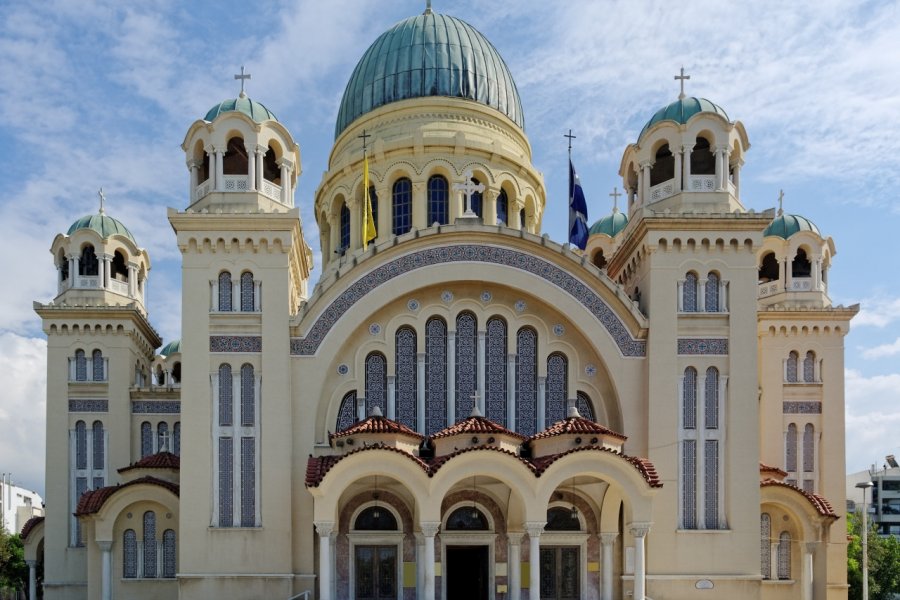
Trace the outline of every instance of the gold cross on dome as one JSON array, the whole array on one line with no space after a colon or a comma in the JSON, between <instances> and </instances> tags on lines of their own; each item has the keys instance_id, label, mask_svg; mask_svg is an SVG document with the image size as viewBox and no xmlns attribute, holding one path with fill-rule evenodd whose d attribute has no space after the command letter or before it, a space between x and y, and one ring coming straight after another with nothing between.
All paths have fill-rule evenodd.
<instances>
[{"instance_id":1,"label":"gold cross on dome","mask_svg":"<svg viewBox=\"0 0 900 600\"><path fill-rule=\"evenodd\" d=\"M686 75L683 66L682 66L680 70L680 75L677 75L673 78L676 80L680 80L680 92L679 99L683 99L685 97L684 88L684 81L690 79L691 77L690 75Z\"/></svg>"},{"instance_id":2,"label":"gold cross on dome","mask_svg":"<svg viewBox=\"0 0 900 600\"><path fill-rule=\"evenodd\" d=\"M245 94L244 89L244 81L251 79L251 75L249 73L245 74L244 70L246 70L242 64L240 74L235 74L234 77L235 80L241 80L241 93L242 97Z\"/></svg>"}]
</instances>

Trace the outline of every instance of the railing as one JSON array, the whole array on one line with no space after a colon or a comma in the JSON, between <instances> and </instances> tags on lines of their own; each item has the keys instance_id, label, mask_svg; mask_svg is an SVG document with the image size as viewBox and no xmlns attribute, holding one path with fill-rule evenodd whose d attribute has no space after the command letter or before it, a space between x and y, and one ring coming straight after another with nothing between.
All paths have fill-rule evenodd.
<instances>
[{"instance_id":1,"label":"railing","mask_svg":"<svg viewBox=\"0 0 900 600\"><path fill-rule=\"evenodd\" d=\"M812 277L806 277L802 278L798 277L793 277L786 291L781 280L775 280L767 282L758 283L758 298L762 298L770 296L783 291L798 292L815 291Z\"/></svg>"},{"instance_id":2,"label":"railing","mask_svg":"<svg viewBox=\"0 0 900 600\"><path fill-rule=\"evenodd\" d=\"M780 286L780 280L775 280L768 282L763 282L758 284L758 298L762 298L770 296L778 293Z\"/></svg>"},{"instance_id":3,"label":"railing","mask_svg":"<svg viewBox=\"0 0 900 600\"><path fill-rule=\"evenodd\" d=\"M790 291L811 291L813 288L813 283L812 278L800 278L794 277L791 282L790 286Z\"/></svg>"},{"instance_id":4,"label":"railing","mask_svg":"<svg viewBox=\"0 0 900 600\"><path fill-rule=\"evenodd\" d=\"M249 180L247 175L223 175L223 183L222 187L225 192L244 192L249 190Z\"/></svg>"},{"instance_id":5,"label":"railing","mask_svg":"<svg viewBox=\"0 0 900 600\"><path fill-rule=\"evenodd\" d=\"M308 590L307 590L288 599L289 600L298 600L302 598L305 600L309 600L310 596L312 592Z\"/></svg>"},{"instance_id":6,"label":"railing","mask_svg":"<svg viewBox=\"0 0 900 600\"><path fill-rule=\"evenodd\" d=\"M194 192L194 196L193 200L196 201L206 196L210 192L212 184L210 179L208 179L201 183L195 188Z\"/></svg>"},{"instance_id":7,"label":"railing","mask_svg":"<svg viewBox=\"0 0 900 600\"><path fill-rule=\"evenodd\" d=\"M270 181L263 179L262 186L262 194L267 197L273 200L281 202L282 187Z\"/></svg>"},{"instance_id":8,"label":"railing","mask_svg":"<svg viewBox=\"0 0 900 600\"><path fill-rule=\"evenodd\" d=\"M129 290L128 282L125 282L114 279L110 279L110 290L117 293L128 296Z\"/></svg>"},{"instance_id":9,"label":"railing","mask_svg":"<svg viewBox=\"0 0 900 600\"><path fill-rule=\"evenodd\" d=\"M691 175L689 178L689 182L688 191L693 192L712 192L716 191L716 175Z\"/></svg>"},{"instance_id":10,"label":"railing","mask_svg":"<svg viewBox=\"0 0 900 600\"><path fill-rule=\"evenodd\" d=\"M227 193L240 192L246 192L250 191L249 175L223 175L222 190ZM261 193L268 198L281 202L282 187L277 184L263 178ZM193 194L193 202L197 201L214 191L211 179L207 179L195 188Z\"/></svg>"},{"instance_id":11,"label":"railing","mask_svg":"<svg viewBox=\"0 0 900 600\"><path fill-rule=\"evenodd\" d=\"M75 279L75 287L84 289L85 288L89 289L92 288L100 288L100 283L99 276L77 276Z\"/></svg>"},{"instance_id":12,"label":"railing","mask_svg":"<svg viewBox=\"0 0 900 600\"><path fill-rule=\"evenodd\" d=\"M655 202L671 196L675 194L675 180L673 179L668 180L650 187L649 193L651 202Z\"/></svg>"}]
</instances>

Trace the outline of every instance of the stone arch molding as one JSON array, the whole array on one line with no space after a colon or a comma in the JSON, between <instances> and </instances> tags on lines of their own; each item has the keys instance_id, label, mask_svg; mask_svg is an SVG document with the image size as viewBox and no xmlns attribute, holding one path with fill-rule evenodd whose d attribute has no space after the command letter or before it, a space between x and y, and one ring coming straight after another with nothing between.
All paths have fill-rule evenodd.
<instances>
[{"instance_id":1,"label":"stone arch molding","mask_svg":"<svg viewBox=\"0 0 900 600\"><path fill-rule=\"evenodd\" d=\"M310 356L316 354L320 345L340 318L372 291L403 275L426 267L455 263L468 263L503 266L518 269L538 278L563 291L582 305L607 331L623 357L640 359L646 355L646 342L632 336L627 327L609 303L573 274L551 262L520 250L481 244L459 244L420 249L391 260L371 270L352 283L317 314L308 329L305 337L295 337L290 339L290 354L296 356Z\"/></svg>"}]
</instances>

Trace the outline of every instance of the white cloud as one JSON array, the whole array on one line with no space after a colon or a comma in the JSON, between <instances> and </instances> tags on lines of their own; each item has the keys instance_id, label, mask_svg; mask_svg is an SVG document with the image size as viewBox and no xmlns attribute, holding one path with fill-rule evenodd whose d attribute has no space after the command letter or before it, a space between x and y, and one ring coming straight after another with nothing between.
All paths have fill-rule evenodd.
<instances>
[{"instance_id":1,"label":"white cloud","mask_svg":"<svg viewBox=\"0 0 900 600\"><path fill-rule=\"evenodd\" d=\"M875 297L860 302L861 309L858 315L854 318L853 323L854 327L867 326L871 326L883 328L891 324L900 319L900 298Z\"/></svg>"},{"instance_id":2,"label":"white cloud","mask_svg":"<svg viewBox=\"0 0 900 600\"><path fill-rule=\"evenodd\" d=\"M886 454L895 454L898 447L897 432L900 428L900 373L883 374L866 377L858 371L848 369L845 373L846 407L846 442L847 472L854 472L867 468L873 463L880 464Z\"/></svg>"},{"instance_id":3,"label":"white cloud","mask_svg":"<svg viewBox=\"0 0 900 600\"><path fill-rule=\"evenodd\" d=\"M900 354L900 338L897 338L893 343L883 344L870 348L864 350L862 354L864 358L874 359L893 356Z\"/></svg>"}]
</instances>

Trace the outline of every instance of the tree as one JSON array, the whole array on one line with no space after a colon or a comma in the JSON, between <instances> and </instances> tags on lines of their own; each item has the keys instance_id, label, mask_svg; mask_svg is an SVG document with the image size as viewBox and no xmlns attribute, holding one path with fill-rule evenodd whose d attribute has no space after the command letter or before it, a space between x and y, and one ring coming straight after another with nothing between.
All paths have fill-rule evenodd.
<instances>
[{"instance_id":1,"label":"tree","mask_svg":"<svg viewBox=\"0 0 900 600\"><path fill-rule=\"evenodd\" d=\"M893 536L880 537L875 527L870 524L868 535L869 600L891 600L894 594L900 593L900 540ZM862 600L862 562L861 519L851 512L848 516L848 566L849 600Z\"/></svg>"},{"instance_id":2,"label":"tree","mask_svg":"<svg viewBox=\"0 0 900 600\"><path fill-rule=\"evenodd\" d=\"M0 588L7 587L22 589L26 587L28 579L28 569L24 557L24 543L18 534L10 535L0 526Z\"/></svg>"}]
</instances>

